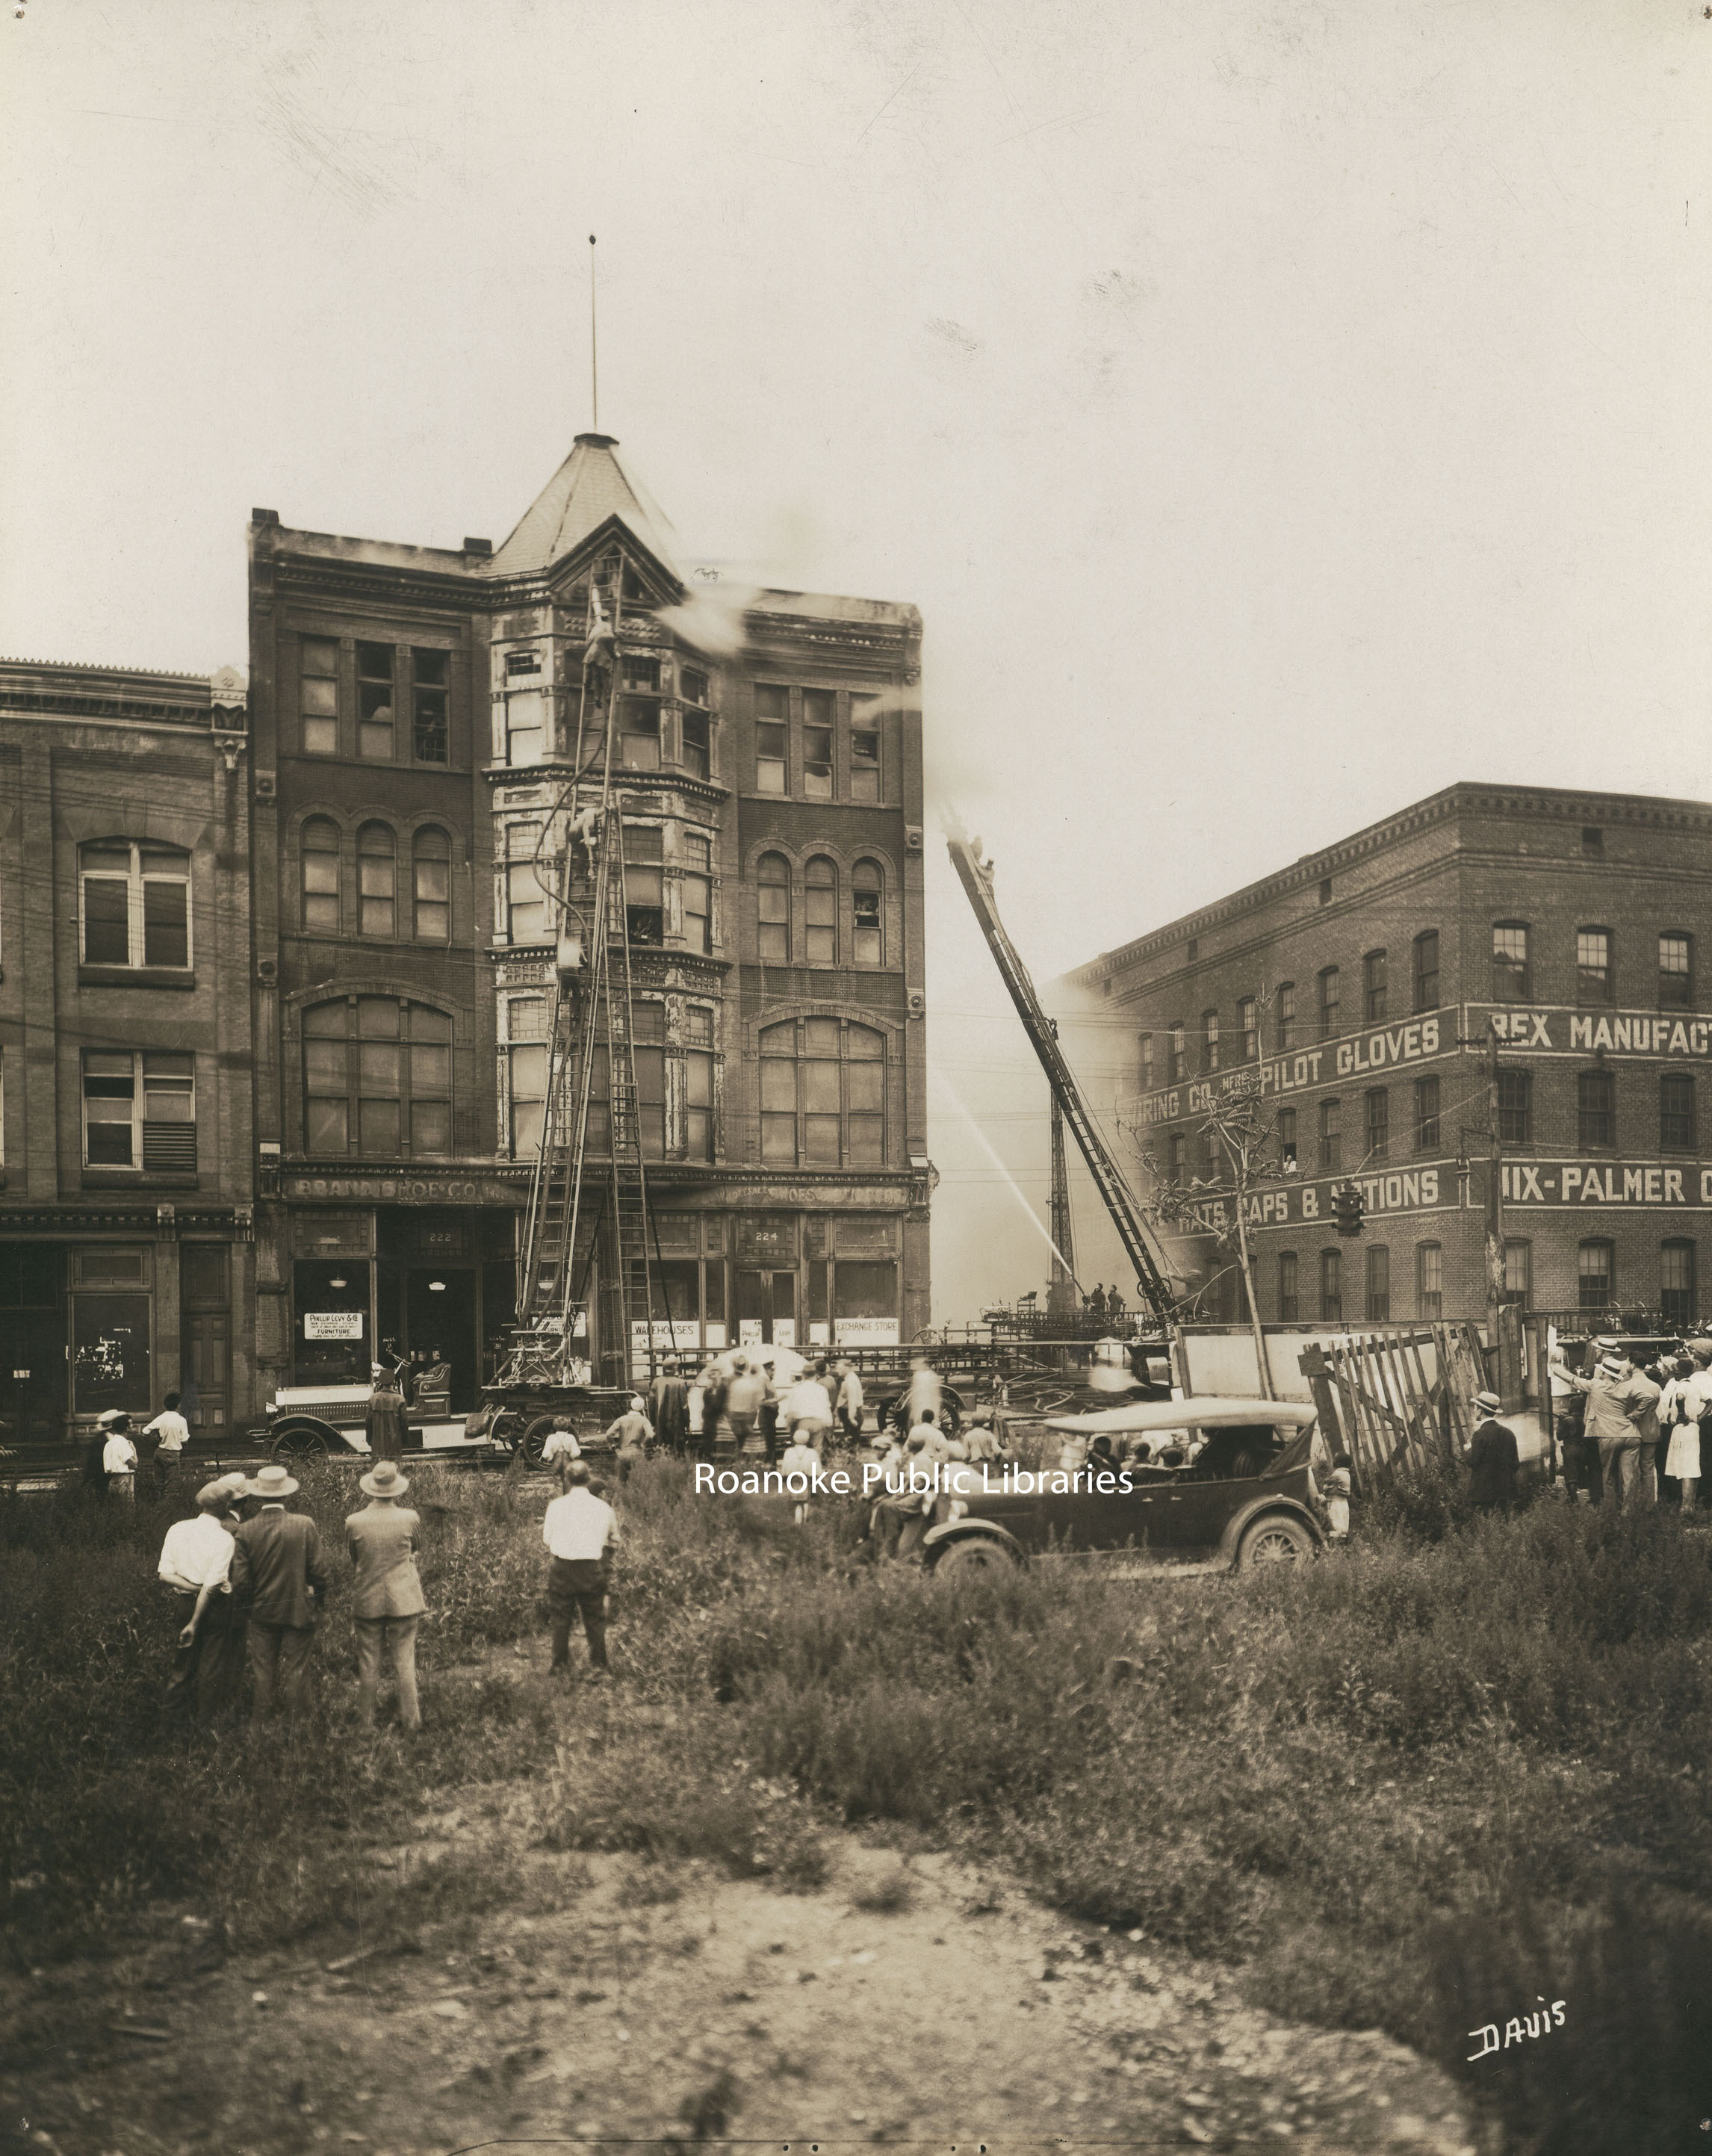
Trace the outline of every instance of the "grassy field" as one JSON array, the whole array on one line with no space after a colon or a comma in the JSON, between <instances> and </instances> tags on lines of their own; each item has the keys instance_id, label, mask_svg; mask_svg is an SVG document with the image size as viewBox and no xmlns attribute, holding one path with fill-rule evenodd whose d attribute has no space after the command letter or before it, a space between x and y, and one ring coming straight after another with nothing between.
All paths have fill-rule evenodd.
<instances>
[{"instance_id":1,"label":"grassy field","mask_svg":"<svg viewBox=\"0 0 1712 2156\"><path fill-rule=\"evenodd\" d=\"M1686 2112L1712 2113L1712 1568L1705 1540L1664 1512L1622 1518L1543 1502L1520 1518L1473 1522L1449 1486L1422 1484L1360 1520L1358 1545L1293 1576L1135 1586L1061 1563L942 1584L862 1561L859 1506L828 1504L800 1531L782 1503L695 1499L681 1467L653 1463L629 1486L613 1644L625 1681L613 1694L580 1693L576 1713L504 1649L538 1626L540 1496L500 1478L418 1475L428 1540L423 1736L356 1733L350 1619L336 1599L320 1640L320 1705L289 1746L264 1737L175 1745L155 1727L169 1630L152 1582L161 1522L144 1507L18 1504L0 1522L0 1822L14 1950L33 1962L110 1942L150 1902L185 1897L240 1945L350 1918L373 1840L404 1836L423 1804L474 1783L526 1787L537 1840L550 1845L696 1855L801 1885L818 1880L832 1824L878 1821L904 1844L949 1845L1024 1877L1064 1909L1243 1966L1257 2000L1299 2019L1387 2030L1460 2072L1528 2148L1671 2147ZM417 1871L390 1919L403 1925L506 1896L515 1852L501 1843ZM1469 2066L1475 2029L1533 2015L1561 1999L1564 2025ZM331 1469L306 1476L305 1500L335 1538L350 1486Z\"/></svg>"}]
</instances>

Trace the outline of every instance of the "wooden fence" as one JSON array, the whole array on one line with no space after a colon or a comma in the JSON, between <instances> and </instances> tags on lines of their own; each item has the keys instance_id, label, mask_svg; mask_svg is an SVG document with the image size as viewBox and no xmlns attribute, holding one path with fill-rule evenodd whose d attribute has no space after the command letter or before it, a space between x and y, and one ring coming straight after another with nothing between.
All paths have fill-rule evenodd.
<instances>
[{"instance_id":1,"label":"wooden fence","mask_svg":"<svg viewBox=\"0 0 1712 2156\"><path fill-rule=\"evenodd\" d=\"M1351 1455L1357 1488L1369 1490L1404 1463L1418 1461L1431 1451L1459 1459L1465 1454L1477 1419L1473 1399L1488 1383L1479 1331L1471 1322L1433 1323L1348 1335L1303 1350L1299 1364L1311 1387L1324 1435L1335 1452L1340 1446Z\"/></svg>"}]
</instances>

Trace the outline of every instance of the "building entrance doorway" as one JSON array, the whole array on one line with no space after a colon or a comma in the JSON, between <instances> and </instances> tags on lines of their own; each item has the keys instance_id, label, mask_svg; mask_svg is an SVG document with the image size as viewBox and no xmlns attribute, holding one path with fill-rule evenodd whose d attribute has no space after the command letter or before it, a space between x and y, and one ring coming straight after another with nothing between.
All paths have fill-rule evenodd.
<instances>
[{"instance_id":1,"label":"building entrance doorway","mask_svg":"<svg viewBox=\"0 0 1712 2156\"><path fill-rule=\"evenodd\" d=\"M413 1267L407 1275L403 1337L399 1345L414 1369L428 1366L436 1349L451 1368L450 1408L454 1414L467 1414L476 1405L479 1378L476 1271L470 1266Z\"/></svg>"},{"instance_id":2,"label":"building entrance doorway","mask_svg":"<svg viewBox=\"0 0 1712 2156\"><path fill-rule=\"evenodd\" d=\"M794 1271L763 1272L739 1270L736 1280L738 1331L737 1346L758 1342L792 1347L797 1346L797 1276Z\"/></svg>"}]
</instances>

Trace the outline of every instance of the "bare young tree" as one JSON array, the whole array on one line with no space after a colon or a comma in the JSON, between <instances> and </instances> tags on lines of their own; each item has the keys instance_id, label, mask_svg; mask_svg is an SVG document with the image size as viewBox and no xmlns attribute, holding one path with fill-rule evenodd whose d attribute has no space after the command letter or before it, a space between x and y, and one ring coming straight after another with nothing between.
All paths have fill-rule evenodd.
<instances>
[{"instance_id":1,"label":"bare young tree","mask_svg":"<svg viewBox=\"0 0 1712 2156\"><path fill-rule=\"evenodd\" d=\"M1263 1091L1258 1069L1247 1069L1228 1074L1205 1111L1201 1127L1218 1165L1208 1178L1176 1177L1143 1146L1140 1156L1152 1183L1151 1209L1162 1225L1181 1226L1189 1222L1212 1236L1218 1250L1234 1253L1255 1345L1259 1385L1267 1398L1274 1397L1258 1312L1248 1229L1251 1198L1258 1189L1294 1177L1295 1165L1279 1158L1276 1116Z\"/></svg>"}]
</instances>

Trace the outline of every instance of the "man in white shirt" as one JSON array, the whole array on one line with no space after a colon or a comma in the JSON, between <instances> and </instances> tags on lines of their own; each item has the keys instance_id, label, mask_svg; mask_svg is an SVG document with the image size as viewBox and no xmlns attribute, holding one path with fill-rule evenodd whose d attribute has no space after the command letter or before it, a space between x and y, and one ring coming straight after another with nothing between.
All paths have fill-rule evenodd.
<instances>
[{"instance_id":1,"label":"man in white shirt","mask_svg":"<svg viewBox=\"0 0 1712 2156\"><path fill-rule=\"evenodd\" d=\"M109 1409L97 1418L97 1425L106 1432L103 1449L103 1469L107 1476L109 1493L126 1498L134 1497L137 1453L129 1433L129 1416L122 1411Z\"/></svg>"},{"instance_id":2,"label":"man in white shirt","mask_svg":"<svg viewBox=\"0 0 1712 2156\"><path fill-rule=\"evenodd\" d=\"M830 1408L825 1387L818 1378L805 1372L787 1389L778 1415L790 1444L802 1442L813 1447L831 1427Z\"/></svg>"},{"instance_id":3,"label":"man in white shirt","mask_svg":"<svg viewBox=\"0 0 1712 2156\"><path fill-rule=\"evenodd\" d=\"M177 1640L162 1709L168 1722L187 1729L193 1716L204 1726L235 1709L244 1656L244 1628L233 1620L229 1576L234 1544L229 1514L230 1492L224 1479L205 1484L197 1495L197 1514L167 1528L157 1571L169 1596Z\"/></svg>"},{"instance_id":4,"label":"man in white shirt","mask_svg":"<svg viewBox=\"0 0 1712 2156\"><path fill-rule=\"evenodd\" d=\"M172 1390L165 1395L163 1411L144 1427L143 1436L154 1440L154 1450L150 1464L153 1495L165 1496L189 1436L189 1423L179 1410L181 1395Z\"/></svg>"},{"instance_id":5,"label":"man in white shirt","mask_svg":"<svg viewBox=\"0 0 1712 2156\"><path fill-rule=\"evenodd\" d=\"M838 1424L844 1435L853 1441L860 1440L864 1394L859 1374L847 1359L838 1363L837 1373L839 1381L836 1405Z\"/></svg>"},{"instance_id":6,"label":"man in white shirt","mask_svg":"<svg viewBox=\"0 0 1712 2156\"><path fill-rule=\"evenodd\" d=\"M616 1516L612 1507L589 1491L587 1468L578 1460L565 1470L566 1491L548 1505L543 1523L543 1540L551 1556L547 1596L551 1629L551 1669L569 1673L568 1641L573 1616L581 1614L592 1671L605 1675L608 1670L606 1641L606 1598L609 1578L609 1553L618 1541Z\"/></svg>"},{"instance_id":7,"label":"man in white shirt","mask_svg":"<svg viewBox=\"0 0 1712 2156\"><path fill-rule=\"evenodd\" d=\"M558 1472L563 1489L565 1469L582 1455L579 1441L570 1427L568 1414L556 1414L554 1424L543 1444L542 1463L547 1469Z\"/></svg>"}]
</instances>

